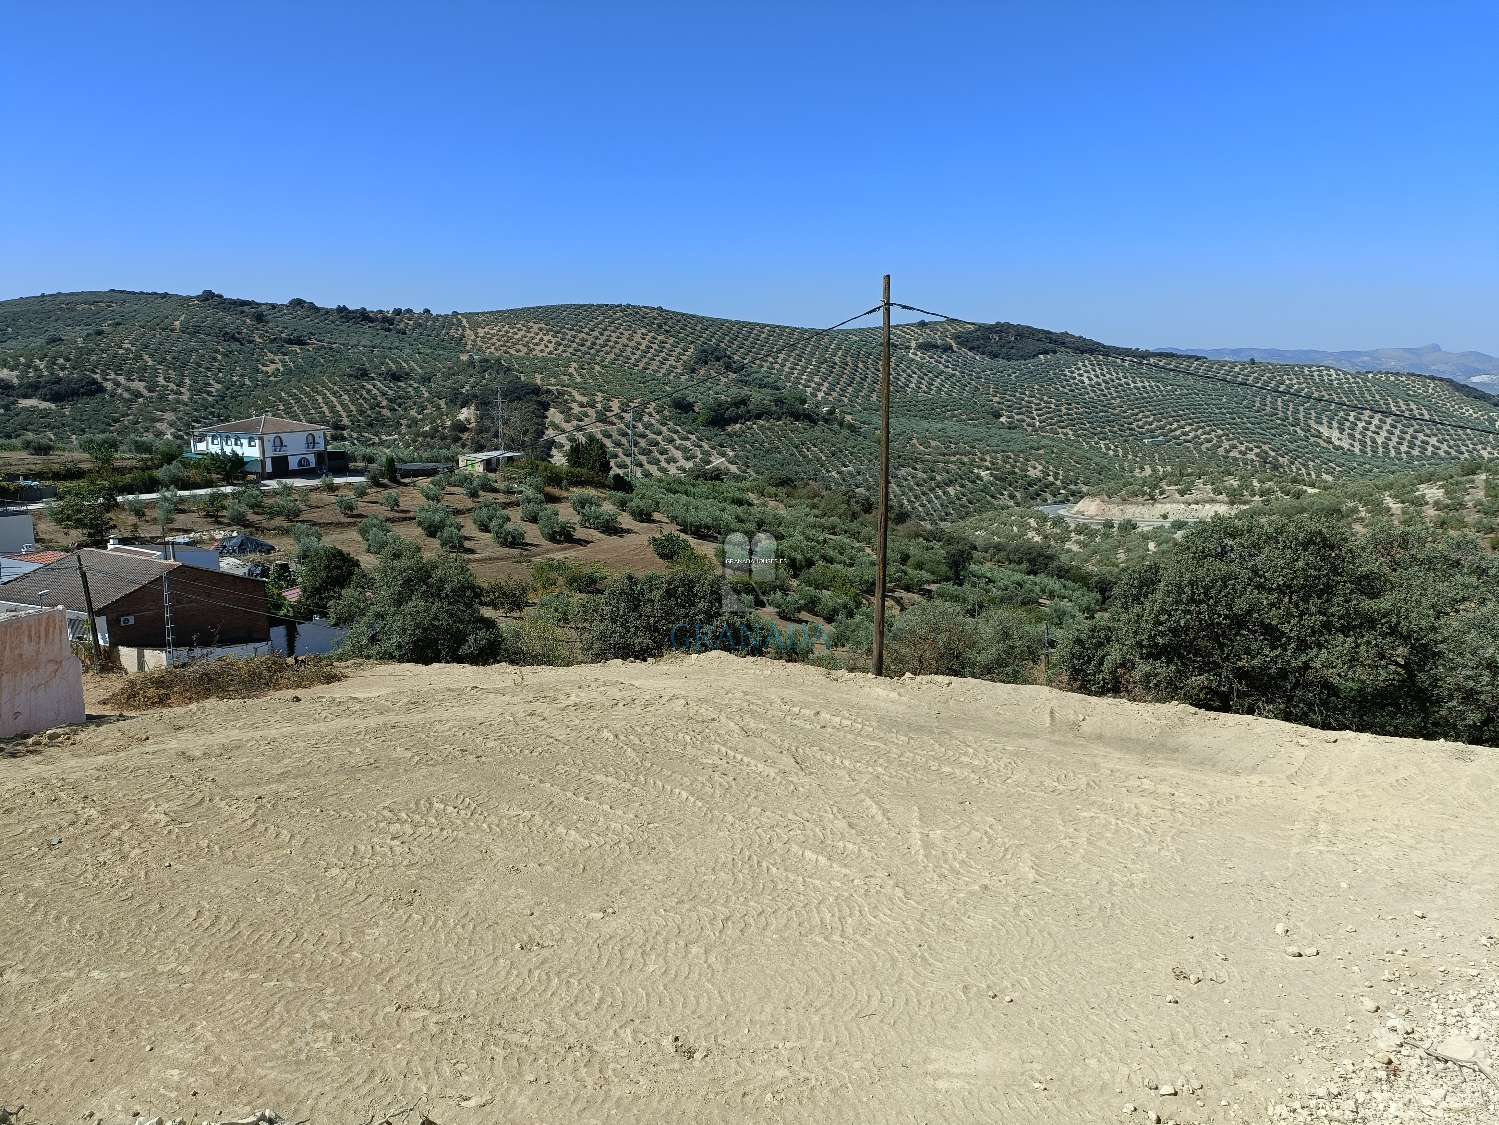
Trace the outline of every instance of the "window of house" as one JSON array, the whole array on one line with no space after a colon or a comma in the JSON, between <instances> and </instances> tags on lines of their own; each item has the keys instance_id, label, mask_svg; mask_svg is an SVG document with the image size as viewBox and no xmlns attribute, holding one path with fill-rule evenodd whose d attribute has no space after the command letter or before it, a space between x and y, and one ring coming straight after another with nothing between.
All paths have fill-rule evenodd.
<instances>
[{"instance_id":1,"label":"window of house","mask_svg":"<svg viewBox=\"0 0 1499 1125\"><path fill-rule=\"evenodd\" d=\"M212 434L209 439L212 444L216 445L220 443L220 435L216 434Z\"/></svg>"},{"instance_id":2,"label":"window of house","mask_svg":"<svg viewBox=\"0 0 1499 1125\"><path fill-rule=\"evenodd\" d=\"M272 449L276 451L283 451L285 448L285 444L281 436L277 435L273 440Z\"/></svg>"},{"instance_id":3,"label":"window of house","mask_svg":"<svg viewBox=\"0 0 1499 1125\"><path fill-rule=\"evenodd\" d=\"M318 442L316 433L310 432L306 434L306 448L313 449L317 447Z\"/></svg>"}]
</instances>

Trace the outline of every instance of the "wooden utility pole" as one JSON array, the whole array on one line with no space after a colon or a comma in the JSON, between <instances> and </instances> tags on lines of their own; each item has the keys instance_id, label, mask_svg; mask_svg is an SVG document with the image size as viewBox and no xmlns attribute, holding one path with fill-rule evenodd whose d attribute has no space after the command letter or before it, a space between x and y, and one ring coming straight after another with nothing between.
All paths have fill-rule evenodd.
<instances>
[{"instance_id":1,"label":"wooden utility pole","mask_svg":"<svg viewBox=\"0 0 1499 1125\"><path fill-rule=\"evenodd\" d=\"M77 562L79 576L88 619L92 649L96 670L103 669L103 663L96 619L87 576L80 551L75 557Z\"/></svg>"},{"instance_id":2,"label":"wooden utility pole","mask_svg":"<svg viewBox=\"0 0 1499 1125\"><path fill-rule=\"evenodd\" d=\"M873 673L878 676L883 675L884 665L885 607L887 571L887 552L889 517L891 396L891 280L888 274L883 277L883 330L880 384L881 418L880 477L876 561L875 612L873 647Z\"/></svg>"},{"instance_id":3,"label":"wooden utility pole","mask_svg":"<svg viewBox=\"0 0 1499 1125\"><path fill-rule=\"evenodd\" d=\"M635 412L633 408L628 413L628 441L629 463L629 479L634 482L636 475L635 439Z\"/></svg>"}]
</instances>

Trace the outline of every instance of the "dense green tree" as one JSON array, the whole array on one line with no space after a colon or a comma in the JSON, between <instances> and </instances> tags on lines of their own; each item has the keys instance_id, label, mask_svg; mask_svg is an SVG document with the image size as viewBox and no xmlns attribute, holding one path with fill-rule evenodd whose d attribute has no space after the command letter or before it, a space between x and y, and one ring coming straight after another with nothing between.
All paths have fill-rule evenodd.
<instances>
[{"instance_id":1,"label":"dense green tree","mask_svg":"<svg viewBox=\"0 0 1499 1125\"><path fill-rule=\"evenodd\" d=\"M104 546L113 530L113 512L117 505L117 498L109 483L96 479L89 479L60 489L59 499L49 506L48 513L52 521L60 527L79 532L81 546Z\"/></svg>"},{"instance_id":2,"label":"dense green tree","mask_svg":"<svg viewBox=\"0 0 1499 1125\"><path fill-rule=\"evenodd\" d=\"M610 576L596 595L590 596L583 620L587 623L582 647L590 660L645 659L661 655L671 646L689 648L701 636L716 637L726 624L719 578L711 574L682 573L678 574L640 576L624 574Z\"/></svg>"},{"instance_id":3,"label":"dense green tree","mask_svg":"<svg viewBox=\"0 0 1499 1125\"><path fill-rule=\"evenodd\" d=\"M311 541L297 553L298 582L302 590L301 603L312 613L322 615L327 613L331 605L356 578L362 575L362 569L352 555L336 546Z\"/></svg>"},{"instance_id":4,"label":"dense green tree","mask_svg":"<svg viewBox=\"0 0 1499 1125\"><path fill-rule=\"evenodd\" d=\"M1359 529L1329 516L1255 513L1210 521L1165 550L1126 566L1101 615L1078 626L1063 642L1058 662L1069 686L1156 700L1175 699L1206 708L1272 717L1320 727L1499 744L1499 563L1470 537L1442 534L1428 527Z\"/></svg>"},{"instance_id":5,"label":"dense green tree","mask_svg":"<svg viewBox=\"0 0 1499 1125\"><path fill-rule=\"evenodd\" d=\"M590 435L569 445L566 452L566 463L568 468L587 473L604 481L610 476L610 461L606 445L597 435Z\"/></svg>"},{"instance_id":6,"label":"dense green tree","mask_svg":"<svg viewBox=\"0 0 1499 1125\"><path fill-rule=\"evenodd\" d=\"M483 614L484 592L461 557L445 553L435 558L425 558L409 543L394 539L367 581L352 583L332 606L333 621L351 628L342 650L348 656L425 664L449 662L485 664L503 657L506 643L498 624Z\"/></svg>"}]
</instances>

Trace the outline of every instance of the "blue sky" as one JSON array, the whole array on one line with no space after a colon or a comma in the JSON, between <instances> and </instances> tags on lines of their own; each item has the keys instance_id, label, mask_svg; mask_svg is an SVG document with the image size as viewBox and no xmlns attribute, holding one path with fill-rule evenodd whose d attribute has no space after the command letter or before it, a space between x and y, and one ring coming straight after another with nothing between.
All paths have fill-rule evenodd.
<instances>
[{"instance_id":1,"label":"blue sky","mask_svg":"<svg viewBox=\"0 0 1499 1125\"><path fill-rule=\"evenodd\" d=\"M0 296L101 287L221 292L264 299L469 310L570 301L631 301L717 315L805 324L828 323L876 302L881 272L893 273L896 299L977 318L1014 320L1134 345L1371 347L1436 343L1499 353L1499 9L1492 4L1174 3L860 4L42 4L7 1L0 87Z\"/></svg>"}]
</instances>

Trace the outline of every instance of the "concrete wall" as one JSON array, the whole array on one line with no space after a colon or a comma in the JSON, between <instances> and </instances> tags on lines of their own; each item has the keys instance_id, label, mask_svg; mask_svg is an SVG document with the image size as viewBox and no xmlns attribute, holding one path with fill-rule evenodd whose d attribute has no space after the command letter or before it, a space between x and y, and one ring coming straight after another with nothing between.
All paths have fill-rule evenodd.
<instances>
[{"instance_id":1,"label":"concrete wall","mask_svg":"<svg viewBox=\"0 0 1499 1125\"><path fill-rule=\"evenodd\" d=\"M81 663L70 651L67 615L62 610L45 610L0 616L0 739L21 736L69 724L81 723L85 717Z\"/></svg>"},{"instance_id":2,"label":"concrete wall","mask_svg":"<svg viewBox=\"0 0 1499 1125\"><path fill-rule=\"evenodd\" d=\"M175 667L211 660L245 658L272 654L272 644L267 642L194 648L174 649L171 664ZM165 649L142 647L120 646L116 649L122 669L129 674L167 667L167 655Z\"/></svg>"}]
</instances>

